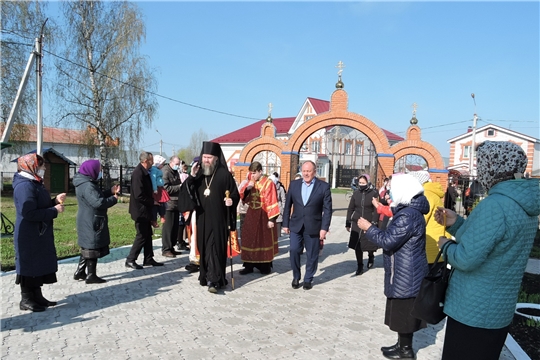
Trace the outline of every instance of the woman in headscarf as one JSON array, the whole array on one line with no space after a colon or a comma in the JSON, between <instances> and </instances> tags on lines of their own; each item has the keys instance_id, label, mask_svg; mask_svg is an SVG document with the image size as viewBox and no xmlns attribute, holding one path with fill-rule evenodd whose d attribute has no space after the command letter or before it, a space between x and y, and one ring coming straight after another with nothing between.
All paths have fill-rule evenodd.
<instances>
[{"instance_id":1,"label":"woman in headscarf","mask_svg":"<svg viewBox=\"0 0 540 360\"><path fill-rule=\"evenodd\" d=\"M115 205L118 198L117 194L120 190L120 185L113 185L110 190L102 192L98 185L98 181L102 176L101 166L99 160L87 160L81 164L79 171L74 176L73 181L78 202L77 225L78 244L81 249L81 253L78 266L74 274L74 280L85 280L86 284L101 283L107 282L106 280L98 277L96 271L97 259L109 255L110 236L108 225L107 209Z\"/></svg>"},{"instance_id":2,"label":"woman in headscarf","mask_svg":"<svg viewBox=\"0 0 540 360\"><path fill-rule=\"evenodd\" d=\"M356 275L361 275L363 271L363 252L368 252L368 258L367 269L371 268L374 264L374 253L377 249L376 245L370 242L366 236L365 232L358 228L357 224L357 220L362 217L374 224L377 224L379 216L377 212L377 208L373 205L373 199L378 199L379 195L377 191L369 181L369 175L363 174L357 179L357 189L353 194L350 200L347 213L345 226L350 235L348 247L355 250L357 265ZM352 223L352 232L351 230Z\"/></svg>"},{"instance_id":3,"label":"woman in headscarf","mask_svg":"<svg viewBox=\"0 0 540 360\"><path fill-rule=\"evenodd\" d=\"M17 172L14 176L13 183L14 195L14 202L16 210L16 219L14 237L14 241L16 264L16 284L20 285L22 298L19 309L37 312L44 311L47 307L56 305L56 302L45 299L42 294L41 286L57 282L56 273L58 269L53 229L53 221L64 209L63 203L67 194L61 193L52 199L43 184L46 169L43 157L36 154L28 154L17 158Z\"/></svg>"},{"instance_id":4,"label":"woman in headscarf","mask_svg":"<svg viewBox=\"0 0 540 360\"><path fill-rule=\"evenodd\" d=\"M426 238L426 225L424 217L429 211L429 202L423 194L424 190L418 181L410 174L394 174L392 180L392 197L393 201L391 205L393 216L386 230L381 230L371 222L361 217L358 221L358 227L365 232L368 239L383 249L383 255L385 275L384 284L384 293L387 298L385 317L385 324L393 331L398 333L398 342L394 345L380 348L384 357L391 359L414 359L415 355L412 346L414 332L426 327L425 322L415 318L410 314L421 283L428 270L425 246Z\"/></svg>"},{"instance_id":5,"label":"woman in headscarf","mask_svg":"<svg viewBox=\"0 0 540 360\"><path fill-rule=\"evenodd\" d=\"M514 315L518 294L531 249L538 227L538 217L540 213L540 191L538 179L521 179L528 162L524 150L513 142L486 141L477 146L477 180L488 192L488 196L477 204L466 220L449 209L438 208L434 216L441 225L446 220L447 231L455 237L455 242L441 236L437 245L444 250L444 255L454 270L449 282L444 305L444 312L448 314L442 359L475 359L495 360L499 357Z\"/></svg>"}]
</instances>

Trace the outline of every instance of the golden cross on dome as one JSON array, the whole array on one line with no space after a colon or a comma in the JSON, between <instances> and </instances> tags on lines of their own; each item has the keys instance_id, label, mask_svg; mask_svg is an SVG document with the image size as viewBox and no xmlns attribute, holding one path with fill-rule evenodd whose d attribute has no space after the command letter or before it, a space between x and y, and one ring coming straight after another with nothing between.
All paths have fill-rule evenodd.
<instances>
[{"instance_id":1,"label":"golden cross on dome","mask_svg":"<svg viewBox=\"0 0 540 360\"><path fill-rule=\"evenodd\" d=\"M335 67L338 68L339 68L338 75L339 76L341 77L342 72L344 67L345 67L344 63L341 61L339 61L337 66Z\"/></svg>"},{"instance_id":2,"label":"golden cross on dome","mask_svg":"<svg viewBox=\"0 0 540 360\"><path fill-rule=\"evenodd\" d=\"M416 115L417 107L418 107L417 103L413 103L412 105L413 111L412 113L414 118Z\"/></svg>"}]
</instances>

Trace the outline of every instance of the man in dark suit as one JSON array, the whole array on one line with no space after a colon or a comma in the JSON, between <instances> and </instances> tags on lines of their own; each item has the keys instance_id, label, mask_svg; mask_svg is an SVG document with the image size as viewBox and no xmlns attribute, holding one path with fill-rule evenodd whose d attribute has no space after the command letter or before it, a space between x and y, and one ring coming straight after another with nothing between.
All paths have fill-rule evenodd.
<instances>
[{"instance_id":1,"label":"man in dark suit","mask_svg":"<svg viewBox=\"0 0 540 360\"><path fill-rule=\"evenodd\" d=\"M332 211L332 198L329 184L315 177L316 173L316 164L311 161L306 161L302 166L302 179L294 180L291 184L287 193L285 206L283 214L283 231L290 234L290 258L293 275L292 287L297 290L300 286L301 273L300 268L300 256L303 248L302 243L306 246L306 272L304 278L304 290L312 289L312 282L318 266L319 252L323 245L330 226ZM292 214L290 209L294 206Z\"/></svg>"},{"instance_id":2,"label":"man in dark suit","mask_svg":"<svg viewBox=\"0 0 540 360\"><path fill-rule=\"evenodd\" d=\"M144 247L144 255L143 266L161 266L164 264L156 262L153 258L152 233L151 218L152 220L152 208L154 204L152 182L148 171L153 164L153 154L148 152L143 151L140 155L140 162L133 171L131 181L129 211L133 220L135 221L136 235L134 242L125 263L126 267L134 269L142 269L143 267L135 262Z\"/></svg>"}]
</instances>

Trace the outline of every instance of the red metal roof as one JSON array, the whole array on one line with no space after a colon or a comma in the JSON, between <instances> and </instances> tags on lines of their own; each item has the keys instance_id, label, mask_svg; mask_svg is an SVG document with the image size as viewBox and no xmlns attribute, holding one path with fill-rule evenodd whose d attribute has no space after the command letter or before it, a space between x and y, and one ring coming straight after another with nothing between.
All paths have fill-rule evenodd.
<instances>
[{"instance_id":1,"label":"red metal roof","mask_svg":"<svg viewBox=\"0 0 540 360\"><path fill-rule=\"evenodd\" d=\"M227 143L246 143L260 136L261 132L261 127L266 120L261 120L245 127L213 139L212 142L217 142L222 144ZM273 119L273 123L277 130L277 134L286 134L290 129L295 120L294 116L286 118L281 118ZM308 97L308 99L317 115L330 110L330 103L329 101ZM389 141L401 141L405 139L393 133L383 129L382 129ZM326 129L328 130L332 127L328 127Z\"/></svg>"},{"instance_id":2,"label":"red metal roof","mask_svg":"<svg viewBox=\"0 0 540 360\"><path fill-rule=\"evenodd\" d=\"M330 109L330 102L325 100L316 99L314 98L308 97L308 99L312 105L314 110L317 114L322 114L320 113L328 112Z\"/></svg>"},{"instance_id":3,"label":"red metal roof","mask_svg":"<svg viewBox=\"0 0 540 360\"><path fill-rule=\"evenodd\" d=\"M386 130L381 128L381 129L385 134L387 137L389 141L400 141L404 140L404 138Z\"/></svg>"},{"instance_id":4,"label":"red metal roof","mask_svg":"<svg viewBox=\"0 0 540 360\"><path fill-rule=\"evenodd\" d=\"M261 120L240 129L213 139L212 142L216 142L221 144L232 143L246 143L256 138L260 137L261 133L261 129L262 125L267 121L265 120ZM295 119L294 117L289 117L285 118L277 118L273 119L273 125L276 127L277 135L282 134L286 134L289 130L293 123Z\"/></svg>"}]
</instances>

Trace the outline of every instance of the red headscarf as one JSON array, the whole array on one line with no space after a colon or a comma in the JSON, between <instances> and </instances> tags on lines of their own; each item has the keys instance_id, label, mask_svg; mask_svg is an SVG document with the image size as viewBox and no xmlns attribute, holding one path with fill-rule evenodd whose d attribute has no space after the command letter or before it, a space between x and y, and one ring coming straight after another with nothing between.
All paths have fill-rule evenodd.
<instances>
[{"instance_id":1,"label":"red headscarf","mask_svg":"<svg viewBox=\"0 0 540 360\"><path fill-rule=\"evenodd\" d=\"M42 178L37 175L37 171L39 167L39 163L43 164L43 159L41 156L34 153L30 153L32 154L27 154L22 156L18 158L17 163L17 171L20 172L22 171L31 175L38 181L42 181Z\"/></svg>"}]
</instances>

